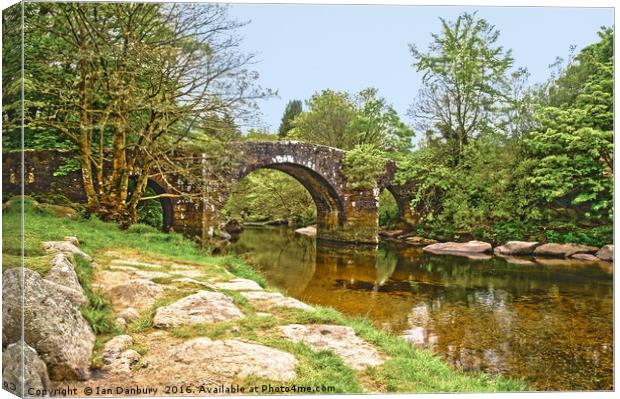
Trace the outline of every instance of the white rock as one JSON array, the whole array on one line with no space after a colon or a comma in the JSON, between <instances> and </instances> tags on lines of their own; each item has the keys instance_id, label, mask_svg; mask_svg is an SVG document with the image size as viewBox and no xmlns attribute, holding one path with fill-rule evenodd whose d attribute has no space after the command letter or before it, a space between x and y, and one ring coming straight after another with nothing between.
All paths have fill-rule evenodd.
<instances>
[{"instance_id":1,"label":"white rock","mask_svg":"<svg viewBox=\"0 0 620 399\"><path fill-rule=\"evenodd\" d=\"M280 332L284 338L297 342L302 342L317 351L324 350L330 350L343 359L344 363L357 370L363 370L367 367L380 366L383 362L375 347L358 337L352 328L347 326L327 325L307 325L293 324L279 327Z\"/></svg>"},{"instance_id":2,"label":"white rock","mask_svg":"<svg viewBox=\"0 0 620 399\"><path fill-rule=\"evenodd\" d=\"M237 308L230 297L218 292L200 291L198 293L188 296L177 301L168 306L158 308L153 320L154 327L164 327L208 323L212 323L221 321L241 318L245 315Z\"/></svg>"}]
</instances>

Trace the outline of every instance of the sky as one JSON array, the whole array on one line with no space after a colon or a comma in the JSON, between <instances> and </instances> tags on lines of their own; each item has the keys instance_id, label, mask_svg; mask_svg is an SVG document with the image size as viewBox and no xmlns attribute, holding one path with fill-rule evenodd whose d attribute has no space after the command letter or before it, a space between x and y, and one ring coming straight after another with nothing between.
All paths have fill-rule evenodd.
<instances>
[{"instance_id":1,"label":"sky","mask_svg":"<svg viewBox=\"0 0 620 399\"><path fill-rule=\"evenodd\" d=\"M478 15L497 27L501 32L498 44L512 51L516 67L527 67L531 75L529 84L546 81L550 74L549 66L558 56L567 58L571 44L578 50L598 40L597 32L601 26L613 26L613 9L607 8L411 6L366 5L240 4L231 4L229 11L230 18L251 22L239 31L244 38L240 51L256 53L258 62L252 67L260 74L259 85L278 91L279 97L259 101L262 116L257 121L242 127L245 132L249 127L270 129L273 133L277 130L287 102L292 99L307 100L313 93L327 88L354 93L368 87L377 87L380 93L396 110L405 122L413 123L406 114L420 87L420 76L411 65L413 61L408 45L413 44L425 51L433 34L441 30L440 17L453 20L464 12L478 11Z\"/></svg>"}]
</instances>

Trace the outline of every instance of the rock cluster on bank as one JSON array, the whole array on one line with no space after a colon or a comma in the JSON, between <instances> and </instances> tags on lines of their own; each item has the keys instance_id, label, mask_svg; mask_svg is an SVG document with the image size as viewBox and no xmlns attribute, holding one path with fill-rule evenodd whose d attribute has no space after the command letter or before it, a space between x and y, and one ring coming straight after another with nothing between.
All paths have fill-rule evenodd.
<instances>
[{"instance_id":1,"label":"rock cluster on bank","mask_svg":"<svg viewBox=\"0 0 620 399\"><path fill-rule=\"evenodd\" d=\"M44 249L55 254L51 262L51 268L45 277L30 269L11 268L3 272L3 356L7 361L3 373L3 380L21 386L20 378L10 364L15 358L16 347L24 347L25 359L25 380L27 387L37 390L47 388L49 380L86 380L89 376L90 357L94 346L95 336L79 308L89 302L79 282L69 255L83 256L87 260L92 259L75 246L76 240L43 243ZM24 342L22 341L22 322Z\"/></svg>"}]
</instances>

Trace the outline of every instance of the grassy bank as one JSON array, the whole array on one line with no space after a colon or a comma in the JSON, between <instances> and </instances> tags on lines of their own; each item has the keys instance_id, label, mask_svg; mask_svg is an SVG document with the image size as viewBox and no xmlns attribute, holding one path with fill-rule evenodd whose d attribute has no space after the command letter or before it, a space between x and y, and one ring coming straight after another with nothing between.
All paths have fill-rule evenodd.
<instances>
[{"instance_id":1,"label":"grassy bank","mask_svg":"<svg viewBox=\"0 0 620 399\"><path fill-rule=\"evenodd\" d=\"M336 392L487 392L524 390L523 382L502 378L496 378L478 373L464 373L450 367L441 359L428 350L416 349L405 341L375 328L368 320L347 318L333 309L317 307L314 311L280 309L271 316L258 315L242 296L234 292L226 292L247 316L241 319L219 323L179 327L170 330L171 335L181 338L205 336L217 339L237 337L277 348L292 353L299 361L296 380L291 383L303 386L317 386L334 387ZM222 276L231 273L238 276L255 280L264 286L265 280L245 263L231 256L208 256L192 242L176 234L165 234L147 226L135 225L126 231L119 230L116 225L93 219L86 220L75 217L61 217L50 207L28 200L25 203L25 244L26 266L45 274L49 258L40 247L40 242L47 240L62 240L65 236L74 235L80 239L82 249L93 256L96 262L105 264L108 251L130 252L146 258L189 263L210 276ZM360 371L353 370L331 351L313 351L306 345L285 340L273 331L277 325L323 323L351 326L360 337L375 345L386 362L381 366ZM91 289L92 269L87 262L76 258L76 270L90 302L83 312L102 342L110 336L121 333L113 324L114 316L106 300ZM3 207L3 269L19 266L20 245L18 240L20 223L20 202L12 201ZM127 332L144 334L152 330L152 318L156 307L179 298L163 298L139 319L127 326ZM240 382L255 383L261 382L250 379Z\"/></svg>"}]
</instances>

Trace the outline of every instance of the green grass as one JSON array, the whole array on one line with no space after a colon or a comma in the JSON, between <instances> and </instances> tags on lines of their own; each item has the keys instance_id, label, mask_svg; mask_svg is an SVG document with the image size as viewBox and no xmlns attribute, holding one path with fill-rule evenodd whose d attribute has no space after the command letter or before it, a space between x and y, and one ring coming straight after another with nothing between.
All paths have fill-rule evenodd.
<instances>
[{"instance_id":1,"label":"green grass","mask_svg":"<svg viewBox=\"0 0 620 399\"><path fill-rule=\"evenodd\" d=\"M347 318L336 310L317 306L313 311L293 309L279 309L271 317L258 317L255 310L242 295L233 291L224 291L245 314L244 318L218 323L176 327L168 330L173 336L181 338L204 336L214 339L237 338L270 346L291 353L299 360L296 379L290 383L300 386L322 386L335 388L335 392L477 392L516 391L528 389L522 381L493 377L480 373L466 373L452 368L438 356L427 350L415 348L404 340L377 329L368 320ZM26 224L25 239L25 266L44 274L49 270L50 256L41 249L40 241L60 240L69 235L78 236L84 251L98 258L105 258L105 250L134 252L146 260L150 257L174 263L190 263L198 266L210 276L226 279L233 275L254 280L270 291L263 277L242 260L229 256L211 256L197 245L177 234L164 234L147 225L133 225L124 232L115 225L94 219L79 219L72 217L63 217L27 198L24 203ZM359 373L344 365L341 359L330 351L314 351L302 343L295 343L279 337L277 326L287 324L334 324L351 326L360 337L375 345L386 361L383 365ZM114 327L114 315L109 302L92 289L93 270L90 262L76 255L73 260L78 278L89 300L82 312L97 334L93 359L95 365L104 342L120 332ZM21 250L19 239L21 205L17 200L3 205L3 267L19 267ZM157 309L204 288L187 283L182 290L170 291L125 328L130 333L143 333L153 328L153 317ZM242 382L261 386L264 381L248 378ZM170 284L174 278L154 279L163 284ZM140 352L145 350L137 342L132 348Z\"/></svg>"}]
</instances>

